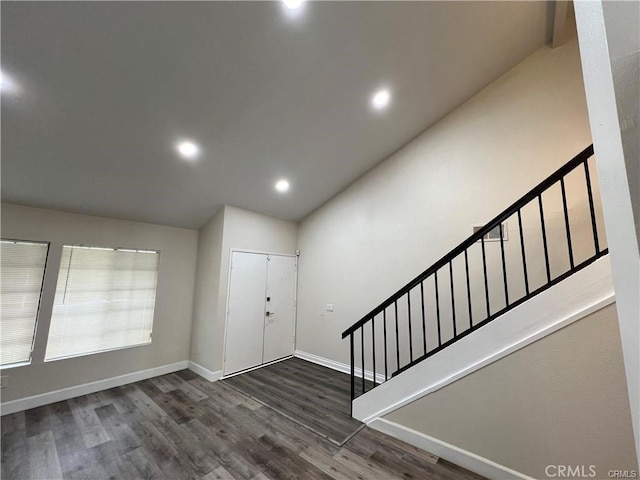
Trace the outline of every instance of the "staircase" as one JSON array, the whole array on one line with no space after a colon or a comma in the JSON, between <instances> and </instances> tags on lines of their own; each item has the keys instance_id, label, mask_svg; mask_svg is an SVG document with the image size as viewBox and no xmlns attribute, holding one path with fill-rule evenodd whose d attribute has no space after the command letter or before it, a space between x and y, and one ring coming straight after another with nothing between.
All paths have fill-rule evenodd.
<instances>
[{"instance_id":1,"label":"staircase","mask_svg":"<svg viewBox=\"0 0 640 480\"><path fill-rule=\"evenodd\" d=\"M510 328L506 314L537 296L537 303L532 302L529 306L545 313L546 303L554 301L541 294L587 268L608 253L597 193L597 183L592 181L593 146L589 146L530 191L523 196L342 333L342 339L348 338L350 346L350 373L352 409L356 398L362 406L368 403L364 398L386 383L403 375L437 354L447 350L452 361L464 354L464 350L475 340L492 343L502 328ZM607 280L609 275L607 262L588 274ZM486 328L484 341L476 332L500 318L503 326L495 322L493 332ZM572 286L577 296L584 285L575 277ZM358 419L366 421L372 418L369 414L359 414ZM450 348L459 343L464 339L464 348Z\"/></svg>"}]
</instances>

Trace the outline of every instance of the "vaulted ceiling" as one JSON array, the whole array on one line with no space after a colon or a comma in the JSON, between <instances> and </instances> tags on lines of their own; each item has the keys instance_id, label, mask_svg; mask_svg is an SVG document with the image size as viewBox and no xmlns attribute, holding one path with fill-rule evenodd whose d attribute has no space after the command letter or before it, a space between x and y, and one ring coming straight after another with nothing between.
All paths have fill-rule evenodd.
<instances>
[{"instance_id":1,"label":"vaulted ceiling","mask_svg":"<svg viewBox=\"0 0 640 480\"><path fill-rule=\"evenodd\" d=\"M547 2L308 2L292 13L279 2L1 2L2 119L2 201L170 225L197 228L204 224L223 203L284 218L300 220L429 126L547 42L550 38L552 9ZM175 142L186 137L198 143L202 151L196 160L184 161L175 150ZM392 93L388 109L376 112L370 105L371 94L383 86ZM285 195L273 190L276 180L286 177L292 186Z\"/></svg>"}]
</instances>

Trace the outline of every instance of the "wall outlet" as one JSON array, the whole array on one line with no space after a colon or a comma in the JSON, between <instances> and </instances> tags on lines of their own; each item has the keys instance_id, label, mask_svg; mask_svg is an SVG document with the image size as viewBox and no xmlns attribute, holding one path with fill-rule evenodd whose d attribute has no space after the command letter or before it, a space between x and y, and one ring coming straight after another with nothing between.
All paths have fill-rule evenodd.
<instances>
[{"instance_id":1,"label":"wall outlet","mask_svg":"<svg viewBox=\"0 0 640 480\"><path fill-rule=\"evenodd\" d=\"M201 344L198 344L197 347L197 353L198 355L202 355L202 348Z\"/></svg>"},{"instance_id":2,"label":"wall outlet","mask_svg":"<svg viewBox=\"0 0 640 480\"><path fill-rule=\"evenodd\" d=\"M6 375L2 375L4 376L0 376L0 389L3 389L7 387L8 385L8 376Z\"/></svg>"},{"instance_id":3,"label":"wall outlet","mask_svg":"<svg viewBox=\"0 0 640 480\"><path fill-rule=\"evenodd\" d=\"M334 305L332 304L326 304L325 306L325 310L329 312L333 312L334 310Z\"/></svg>"}]
</instances>

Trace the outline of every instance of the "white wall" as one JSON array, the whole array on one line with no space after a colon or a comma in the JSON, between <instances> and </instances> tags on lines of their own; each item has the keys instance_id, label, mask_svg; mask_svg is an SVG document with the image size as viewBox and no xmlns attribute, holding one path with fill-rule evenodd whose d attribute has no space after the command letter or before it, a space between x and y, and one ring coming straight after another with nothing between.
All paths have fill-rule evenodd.
<instances>
[{"instance_id":1,"label":"white wall","mask_svg":"<svg viewBox=\"0 0 640 480\"><path fill-rule=\"evenodd\" d=\"M297 247L297 223L272 217L229 206L225 206L200 232L198 259L198 284L196 290L192 360L213 372L222 371L225 334L225 326L230 252L233 248L273 253L294 254Z\"/></svg>"},{"instance_id":2,"label":"white wall","mask_svg":"<svg viewBox=\"0 0 640 480\"><path fill-rule=\"evenodd\" d=\"M191 331L191 323L196 267L197 231L163 226L33 208L3 203L1 207L2 238L50 242L32 365L2 370L2 375L8 375L8 387L2 390L2 402L9 401L188 360ZM153 342L149 345L43 363L63 244L82 244L92 246L160 250L160 260L153 328Z\"/></svg>"},{"instance_id":3,"label":"white wall","mask_svg":"<svg viewBox=\"0 0 640 480\"><path fill-rule=\"evenodd\" d=\"M211 371L215 371L214 352L216 348L216 318L218 307L220 283L220 270L222 255L222 245L224 214L224 208L218 211L215 215L200 231L198 237L198 254L196 284L196 290L194 298L194 309L190 360Z\"/></svg>"},{"instance_id":4,"label":"white wall","mask_svg":"<svg viewBox=\"0 0 640 480\"><path fill-rule=\"evenodd\" d=\"M469 235L472 225L484 223L591 143L577 44L574 40L556 49L543 48L485 89L309 216L299 226L299 277L297 349L344 363L348 363L348 343L340 340L341 332ZM325 312L323 308L328 302L335 305L334 313Z\"/></svg>"}]
</instances>

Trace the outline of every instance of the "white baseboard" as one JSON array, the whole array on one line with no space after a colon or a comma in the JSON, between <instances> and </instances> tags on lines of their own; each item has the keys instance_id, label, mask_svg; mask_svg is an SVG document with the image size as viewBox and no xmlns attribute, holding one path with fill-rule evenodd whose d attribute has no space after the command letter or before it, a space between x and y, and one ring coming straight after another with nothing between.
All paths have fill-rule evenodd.
<instances>
[{"instance_id":1,"label":"white baseboard","mask_svg":"<svg viewBox=\"0 0 640 480\"><path fill-rule=\"evenodd\" d=\"M490 479L512 479L533 480L535 479L485 458L404 426L378 417L367 425L374 429L417 447L466 469Z\"/></svg>"},{"instance_id":2,"label":"white baseboard","mask_svg":"<svg viewBox=\"0 0 640 480\"><path fill-rule=\"evenodd\" d=\"M222 375L222 371L220 370L216 371L212 371L192 361L188 361L188 369L199 375L209 381L214 382L220 379Z\"/></svg>"},{"instance_id":3,"label":"white baseboard","mask_svg":"<svg viewBox=\"0 0 640 480\"><path fill-rule=\"evenodd\" d=\"M185 369L189 366L189 361L182 361L145 370L105 379L23 398L15 400L4 402L0 404L0 414L5 415L45 405L112 388Z\"/></svg>"},{"instance_id":4,"label":"white baseboard","mask_svg":"<svg viewBox=\"0 0 640 480\"><path fill-rule=\"evenodd\" d=\"M350 374L350 366L346 364L305 352L296 350L294 354L295 357L344 373ZM373 375L372 371L365 370L365 379L369 381L373 381ZM385 381L384 375L377 373L376 378L377 382L381 383ZM356 367L354 370L356 377L360 378L362 374L362 369Z\"/></svg>"}]
</instances>

